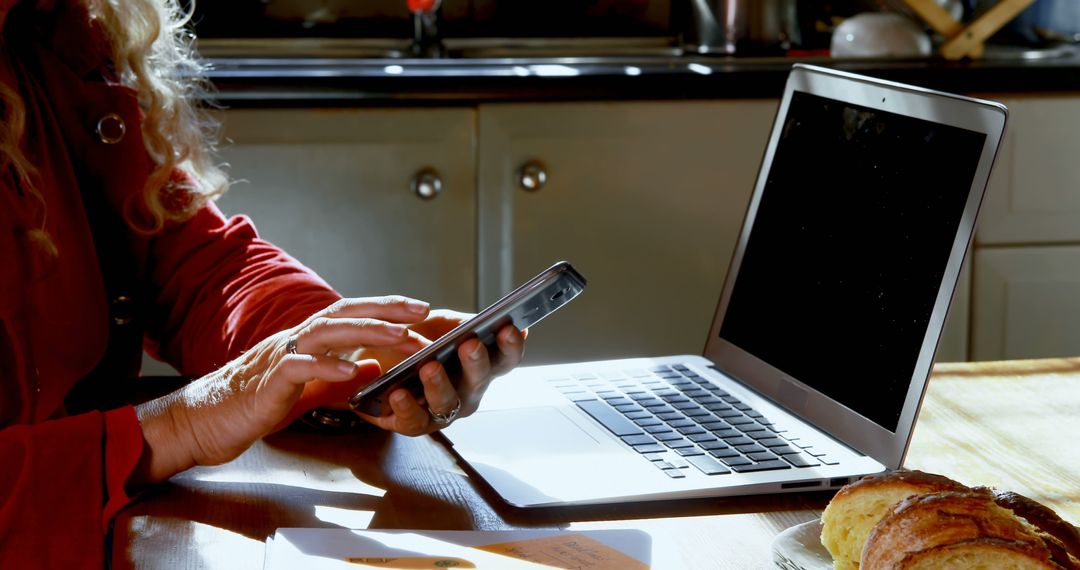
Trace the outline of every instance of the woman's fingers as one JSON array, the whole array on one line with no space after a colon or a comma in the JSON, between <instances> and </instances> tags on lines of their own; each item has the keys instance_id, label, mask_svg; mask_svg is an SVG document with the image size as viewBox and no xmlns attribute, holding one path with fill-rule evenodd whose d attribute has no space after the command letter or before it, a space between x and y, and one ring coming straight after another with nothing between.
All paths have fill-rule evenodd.
<instances>
[{"instance_id":1,"label":"woman's fingers","mask_svg":"<svg viewBox=\"0 0 1080 570\"><path fill-rule=\"evenodd\" d=\"M496 334L496 344L499 350L499 355L493 358L493 368L492 373L497 376L508 372L518 366L523 358L525 333L513 326L507 325Z\"/></svg>"},{"instance_id":2,"label":"woman's fingers","mask_svg":"<svg viewBox=\"0 0 1080 570\"><path fill-rule=\"evenodd\" d=\"M393 431L409 436L418 436L428 433L431 427L430 418L426 408L417 402L407 390L400 389L391 393L389 399L391 414L384 416L372 416L357 412L361 418L385 430Z\"/></svg>"},{"instance_id":3,"label":"woman's fingers","mask_svg":"<svg viewBox=\"0 0 1080 570\"><path fill-rule=\"evenodd\" d=\"M436 360L423 366L419 373L424 389L424 398L428 409L447 416L462 403L458 393L442 365Z\"/></svg>"},{"instance_id":4,"label":"woman's fingers","mask_svg":"<svg viewBox=\"0 0 1080 570\"><path fill-rule=\"evenodd\" d=\"M401 296L393 295L389 296L341 299L316 315L322 317L351 318L373 318L396 323L417 323L426 319L430 310L430 305L425 302Z\"/></svg>"},{"instance_id":5,"label":"woman's fingers","mask_svg":"<svg viewBox=\"0 0 1080 570\"><path fill-rule=\"evenodd\" d=\"M462 369L462 376L459 386L460 393L463 397L460 416L466 416L472 413L478 406L481 398L492 378L492 365L487 348L484 344L477 339L473 339L462 344L458 351L458 355Z\"/></svg>"},{"instance_id":6,"label":"woman's fingers","mask_svg":"<svg viewBox=\"0 0 1080 570\"><path fill-rule=\"evenodd\" d=\"M326 356L294 355L287 358L293 359L308 357L321 362L311 367L296 365L290 369L280 368L286 382L295 386L298 382L302 383L300 396L291 406L286 416L274 429L282 428L303 413L316 407L333 405L348 400L356 391L379 376L383 370L376 360L365 360L355 363ZM341 372L341 376L320 373L313 376L306 376L318 372L324 367L331 367ZM348 368L338 363L352 364L353 369L351 374L344 372Z\"/></svg>"},{"instance_id":7,"label":"woman's fingers","mask_svg":"<svg viewBox=\"0 0 1080 570\"><path fill-rule=\"evenodd\" d=\"M427 344L427 340L418 334L411 331L405 325L387 322L371 318L336 318L320 317L308 323L296 333L297 340L296 345L297 353L319 354L346 349L352 349L362 346L395 346L407 351L418 350Z\"/></svg>"}]
</instances>

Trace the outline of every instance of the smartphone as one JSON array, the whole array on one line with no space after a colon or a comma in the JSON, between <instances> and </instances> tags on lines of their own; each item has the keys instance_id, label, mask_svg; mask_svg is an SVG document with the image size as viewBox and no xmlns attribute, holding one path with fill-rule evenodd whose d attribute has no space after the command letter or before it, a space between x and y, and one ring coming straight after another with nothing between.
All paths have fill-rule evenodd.
<instances>
[{"instance_id":1,"label":"smartphone","mask_svg":"<svg viewBox=\"0 0 1080 570\"><path fill-rule=\"evenodd\" d=\"M420 368L433 360L440 361L452 377L461 367L456 353L462 344L472 338L479 338L490 350L496 346L495 336L505 325L512 324L521 330L531 327L578 296L585 289L586 279L568 263L561 261L548 268L476 315L401 362L370 384L364 387L350 399L349 404L355 410L375 416L387 415L391 412L388 399L391 392L400 387L405 388L418 398L423 395L423 387L418 375Z\"/></svg>"}]
</instances>

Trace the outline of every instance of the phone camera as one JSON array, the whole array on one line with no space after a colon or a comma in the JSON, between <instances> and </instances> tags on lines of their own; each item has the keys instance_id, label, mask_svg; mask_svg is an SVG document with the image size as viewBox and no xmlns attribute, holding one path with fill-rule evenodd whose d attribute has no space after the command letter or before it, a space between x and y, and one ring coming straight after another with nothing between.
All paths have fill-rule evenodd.
<instances>
[{"instance_id":1,"label":"phone camera","mask_svg":"<svg viewBox=\"0 0 1080 570\"><path fill-rule=\"evenodd\" d=\"M559 299L565 295L568 291L568 289L562 289L553 294L550 298L551 301L555 301Z\"/></svg>"}]
</instances>

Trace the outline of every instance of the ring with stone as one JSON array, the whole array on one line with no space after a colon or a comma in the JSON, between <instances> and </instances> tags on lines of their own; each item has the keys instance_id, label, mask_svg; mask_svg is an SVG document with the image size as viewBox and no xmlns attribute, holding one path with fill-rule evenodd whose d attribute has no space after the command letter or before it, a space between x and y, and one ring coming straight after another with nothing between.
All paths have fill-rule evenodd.
<instances>
[{"instance_id":1,"label":"ring with stone","mask_svg":"<svg viewBox=\"0 0 1080 570\"><path fill-rule=\"evenodd\" d=\"M297 354L297 343L298 339L296 335L291 335L293 336L288 337L286 345L286 353L294 355Z\"/></svg>"},{"instance_id":2,"label":"ring with stone","mask_svg":"<svg viewBox=\"0 0 1080 570\"><path fill-rule=\"evenodd\" d=\"M445 414L437 412L428 407L428 410L434 424L440 427L446 427L456 419L461 408L461 400L458 399L453 409L446 413Z\"/></svg>"}]
</instances>

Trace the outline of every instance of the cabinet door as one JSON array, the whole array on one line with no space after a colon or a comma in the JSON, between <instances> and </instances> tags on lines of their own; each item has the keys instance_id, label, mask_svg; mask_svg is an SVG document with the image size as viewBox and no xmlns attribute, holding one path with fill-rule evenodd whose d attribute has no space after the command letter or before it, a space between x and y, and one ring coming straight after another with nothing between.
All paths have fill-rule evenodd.
<instances>
[{"instance_id":1,"label":"cabinet door","mask_svg":"<svg viewBox=\"0 0 1080 570\"><path fill-rule=\"evenodd\" d=\"M1080 159L1080 98L1074 96L1009 98L1003 101L1011 110L1005 138L994 168L978 227L977 242L984 245L999 244L1080 242Z\"/></svg>"},{"instance_id":2,"label":"cabinet door","mask_svg":"<svg viewBox=\"0 0 1080 570\"><path fill-rule=\"evenodd\" d=\"M729 100L725 101L490 105L481 107L479 119L480 267L480 300L486 304L559 259L568 260L586 276L589 285L578 299L539 325L529 339L526 356L529 363L657 354L701 354L778 103L774 100ZM546 184L527 192L519 182L524 165L534 165L546 174Z\"/></svg>"},{"instance_id":3,"label":"cabinet door","mask_svg":"<svg viewBox=\"0 0 1080 570\"><path fill-rule=\"evenodd\" d=\"M317 272L346 297L398 293L463 310L475 309L476 242L475 145L475 111L465 109L390 110L235 110L223 112L224 134L228 142L221 152L236 183L220 201L221 208L230 214L243 213L252 217L262 236L284 249ZM441 192L431 199L422 199L411 186L415 176L426 169L441 182Z\"/></svg>"},{"instance_id":4,"label":"cabinet door","mask_svg":"<svg viewBox=\"0 0 1080 570\"><path fill-rule=\"evenodd\" d=\"M1071 356L1080 355L1080 246L1019 248L985 248L977 250L974 270L972 350L974 360L990 360Z\"/></svg>"}]
</instances>

